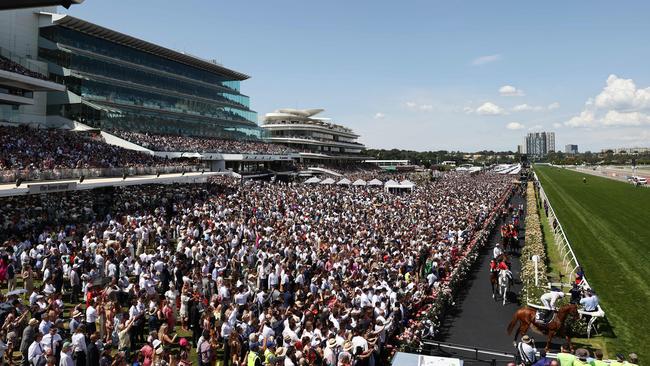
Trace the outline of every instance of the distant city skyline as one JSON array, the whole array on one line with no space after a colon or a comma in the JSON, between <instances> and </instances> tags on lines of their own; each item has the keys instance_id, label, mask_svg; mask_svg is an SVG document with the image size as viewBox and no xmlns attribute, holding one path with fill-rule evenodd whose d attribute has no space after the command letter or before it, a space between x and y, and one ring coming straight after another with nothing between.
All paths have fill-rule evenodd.
<instances>
[{"instance_id":1,"label":"distant city skyline","mask_svg":"<svg viewBox=\"0 0 650 366\"><path fill-rule=\"evenodd\" d=\"M143 39L221 63L252 76L244 88L260 118L266 113L281 108L324 108L333 121L354 128L368 148L397 148L417 150L507 151L528 132L552 130L558 134L557 146L577 143L582 151L596 151L609 146L650 146L650 76L647 67L650 49L642 46L650 32L646 16L650 11L650 2L614 3L603 1L524 3L514 1L490 2L390 2L386 1L362 2L304 2L293 0L278 2L209 2L193 0L182 2L144 0L136 2L87 0L81 5L61 11Z\"/></svg>"}]
</instances>

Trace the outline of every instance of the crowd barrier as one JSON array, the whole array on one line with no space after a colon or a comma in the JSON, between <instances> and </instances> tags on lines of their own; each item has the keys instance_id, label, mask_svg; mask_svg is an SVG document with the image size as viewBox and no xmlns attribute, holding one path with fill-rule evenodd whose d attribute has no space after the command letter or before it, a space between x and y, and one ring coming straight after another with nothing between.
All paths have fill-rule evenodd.
<instances>
[{"instance_id":1,"label":"crowd barrier","mask_svg":"<svg viewBox=\"0 0 650 366\"><path fill-rule=\"evenodd\" d=\"M197 165L188 165L186 166L163 166L141 167L115 168L98 168L76 169L63 169L41 170L36 169L10 170L0 172L0 183L11 183L16 182L19 178L25 181L40 181L69 179L77 179L83 176L86 178L109 177L116 177L121 176L125 173L130 176L134 176L177 173L188 172L196 172L201 170L203 166Z\"/></svg>"}]
</instances>

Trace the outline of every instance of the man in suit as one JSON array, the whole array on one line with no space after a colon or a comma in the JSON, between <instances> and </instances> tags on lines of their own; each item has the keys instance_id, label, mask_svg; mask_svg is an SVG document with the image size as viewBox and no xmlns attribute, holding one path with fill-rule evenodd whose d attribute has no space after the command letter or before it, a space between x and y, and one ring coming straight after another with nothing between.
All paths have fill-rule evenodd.
<instances>
[{"instance_id":1,"label":"man in suit","mask_svg":"<svg viewBox=\"0 0 650 366\"><path fill-rule=\"evenodd\" d=\"M27 327L24 329L20 346L20 351L22 355L21 366L29 366L28 353L30 345L32 344L35 338L38 329L39 321L33 317L29 322Z\"/></svg>"},{"instance_id":2,"label":"man in suit","mask_svg":"<svg viewBox=\"0 0 650 366\"><path fill-rule=\"evenodd\" d=\"M99 333L95 332L90 337L90 342L87 346L86 355L87 365L99 365L100 353L96 343L99 338Z\"/></svg>"}]
</instances>

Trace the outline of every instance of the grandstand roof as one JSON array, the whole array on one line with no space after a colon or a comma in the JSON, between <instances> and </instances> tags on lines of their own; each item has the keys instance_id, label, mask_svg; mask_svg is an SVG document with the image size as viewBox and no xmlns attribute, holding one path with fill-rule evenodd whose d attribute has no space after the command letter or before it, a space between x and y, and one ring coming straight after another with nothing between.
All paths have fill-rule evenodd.
<instances>
[{"instance_id":1,"label":"grandstand roof","mask_svg":"<svg viewBox=\"0 0 650 366\"><path fill-rule=\"evenodd\" d=\"M161 57L207 71L231 77L235 80L245 80L251 77L247 75L227 68L210 61L166 48L110 29L89 22L69 15L55 14L51 14L53 23L68 28L116 43Z\"/></svg>"}]
</instances>

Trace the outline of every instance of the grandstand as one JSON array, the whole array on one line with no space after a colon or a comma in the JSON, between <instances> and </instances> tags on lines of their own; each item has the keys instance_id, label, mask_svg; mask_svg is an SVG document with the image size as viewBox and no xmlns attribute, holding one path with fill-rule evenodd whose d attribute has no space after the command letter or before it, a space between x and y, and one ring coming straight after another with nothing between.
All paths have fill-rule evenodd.
<instances>
[{"instance_id":1,"label":"grandstand","mask_svg":"<svg viewBox=\"0 0 650 366\"><path fill-rule=\"evenodd\" d=\"M0 120L12 125L25 124L42 129L56 128L77 131L94 131L100 133L94 141L102 140L103 146L95 151L93 158L108 160L115 158L101 154L120 150L124 161L95 164L72 160L36 166L29 163L22 164L6 154L2 167L5 181L16 178L29 179L63 178L75 176L78 172L55 174L50 170L81 168L100 169L133 167L148 159L147 167L164 161L168 165L186 165L191 158L204 169L219 171L249 172L260 171L290 172L293 150L285 146L268 144L263 138L266 132L257 125L257 113L251 110L249 97L241 93L240 84L250 76L211 61L163 47L69 15L58 14L53 6L0 12L0 29L5 35L0 40ZM91 175L122 175L108 170L94 170ZM60 137L71 138L74 134L50 131ZM10 25L21 23L20 29ZM106 149L105 144L116 146Z\"/></svg>"}]
</instances>

